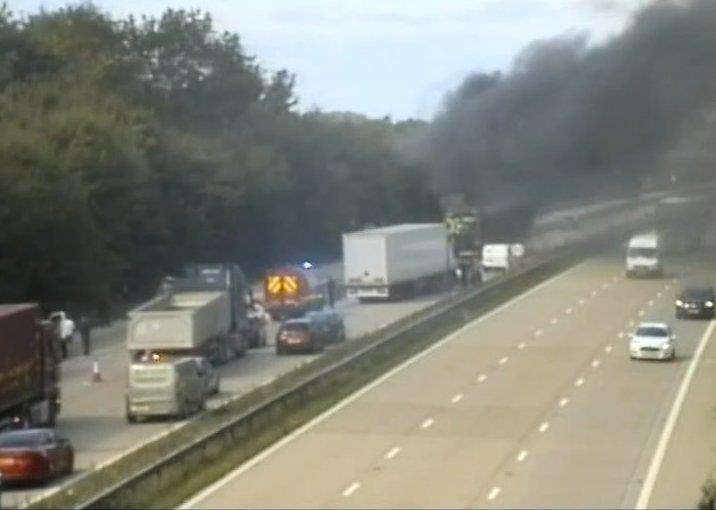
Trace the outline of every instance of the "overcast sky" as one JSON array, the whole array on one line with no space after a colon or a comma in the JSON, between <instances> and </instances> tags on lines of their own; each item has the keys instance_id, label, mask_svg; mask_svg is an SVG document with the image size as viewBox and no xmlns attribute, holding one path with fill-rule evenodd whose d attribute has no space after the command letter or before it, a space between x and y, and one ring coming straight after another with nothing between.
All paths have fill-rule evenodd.
<instances>
[{"instance_id":1,"label":"overcast sky","mask_svg":"<svg viewBox=\"0 0 716 510\"><path fill-rule=\"evenodd\" d=\"M475 70L507 69L517 52L530 41L576 31L589 31L595 44L624 28L635 9L648 0L415 0L409 1L377 0L95 0L95 4L114 15L143 14L158 15L167 8L200 8L212 14L219 29L238 32L248 52L257 56L260 63L269 70L285 68L297 74L297 90L302 110L315 106L327 111L353 111L375 116L391 115L396 120L412 117L429 119L439 107L446 92L454 88L464 76ZM34 13L41 7L52 9L66 5L67 1L47 0L11 0L8 5L18 14Z\"/></svg>"}]
</instances>

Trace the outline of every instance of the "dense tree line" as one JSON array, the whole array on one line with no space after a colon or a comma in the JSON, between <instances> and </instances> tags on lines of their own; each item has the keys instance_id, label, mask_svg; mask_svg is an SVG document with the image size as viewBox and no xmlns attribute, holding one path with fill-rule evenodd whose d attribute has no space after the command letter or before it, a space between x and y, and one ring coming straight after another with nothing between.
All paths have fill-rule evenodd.
<instances>
[{"instance_id":1,"label":"dense tree line","mask_svg":"<svg viewBox=\"0 0 716 510\"><path fill-rule=\"evenodd\" d=\"M0 294L0 302L28 300L90 308L105 314L114 303L151 291L161 275L190 260L239 262L253 272L274 263L306 257L327 257L340 251L340 232L370 224L438 219L440 215L425 164L400 157L398 147L403 132L416 127L347 114L297 113L293 75L284 70L269 74L247 55L237 34L216 32L209 15L198 11L167 10L160 18L112 19L90 3L18 18L5 7L0 12Z\"/></svg>"}]
</instances>

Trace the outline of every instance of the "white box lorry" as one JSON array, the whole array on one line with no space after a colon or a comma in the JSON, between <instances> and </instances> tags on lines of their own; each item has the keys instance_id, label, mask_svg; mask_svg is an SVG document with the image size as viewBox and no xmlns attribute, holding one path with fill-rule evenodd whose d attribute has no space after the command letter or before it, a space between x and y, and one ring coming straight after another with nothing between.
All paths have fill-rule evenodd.
<instances>
[{"instance_id":1,"label":"white box lorry","mask_svg":"<svg viewBox=\"0 0 716 510\"><path fill-rule=\"evenodd\" d=\"M662 267L660 249L659 235L655 231L633 236L629 241L626 256L626 277L647 276L660 275L662 271Z\"/></svg>"},{"instance_id":2,"label":"white box lorry","mask_svg":"<svg viewBox=\"0 0 716 510\"><path fill-rule=\"evenodd\" d=\"M455 266L446 228L443 224L434 223L424 224L403 224L343 234L343 256L346 293L348 297L356 297L360 300L379 299L383 300L407 296L425 289L436 288L448 281Z\"/></svg>"}]
</instances>

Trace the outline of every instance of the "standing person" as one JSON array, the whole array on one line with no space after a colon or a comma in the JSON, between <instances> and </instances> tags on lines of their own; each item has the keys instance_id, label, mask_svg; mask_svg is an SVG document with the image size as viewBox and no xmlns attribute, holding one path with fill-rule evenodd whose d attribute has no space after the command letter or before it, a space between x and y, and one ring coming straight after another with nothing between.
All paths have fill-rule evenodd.
<instances>
[{"instance_id":1,"label":"standing person","mask_svg":"<svg viewBox=\"0 0 716 510\"><path fill-rule=\"evenodd\" d=\"M91 330L92 328L91 321L87 315L81 315L79 322L79 331L81 336L83 347L83 351L85 356L90 355L91 341Z\"/></svg>"},{"instance_id":2,"label":"standing person","mask_svg":"<svg viewBox=\"0 0 716 510\"><path fill-rule=\"evenodd\" d=\"M331 308L334 308L335 300L335 286L336 288L335 280L331 277L329 277L327 284L328 303Z\"/></svg>"}]
</instances>

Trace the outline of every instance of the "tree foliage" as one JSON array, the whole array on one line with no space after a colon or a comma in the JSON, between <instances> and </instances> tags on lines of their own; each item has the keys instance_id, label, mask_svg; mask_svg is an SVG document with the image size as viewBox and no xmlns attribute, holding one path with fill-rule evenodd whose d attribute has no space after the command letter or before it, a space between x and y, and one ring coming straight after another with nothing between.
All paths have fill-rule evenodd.
<instances>
[{"instance_id":1,"label":"tree foliage","mask_svg":"<svg viewBox=\"0 0 716 510\"><path fill-rule=\"evenodd\" d=\"M438 219L438 211L424 164L398 155L401 130L388 120L370 120L359 116L296 112L295 76L286 70L268 73L245 51L237 34L216 32L210 15L199 11L167 10L161 17L114 20L91 4L80 4L19 19L4 6L0 11L0 174L0 301L36 300L52 306L76 306L107 312L115 302L151 291L162 274L190 260L239 262L251 271L301 257L323 258L339 254L341 232L369 224Z\"/></svg>"}]
</instances>

